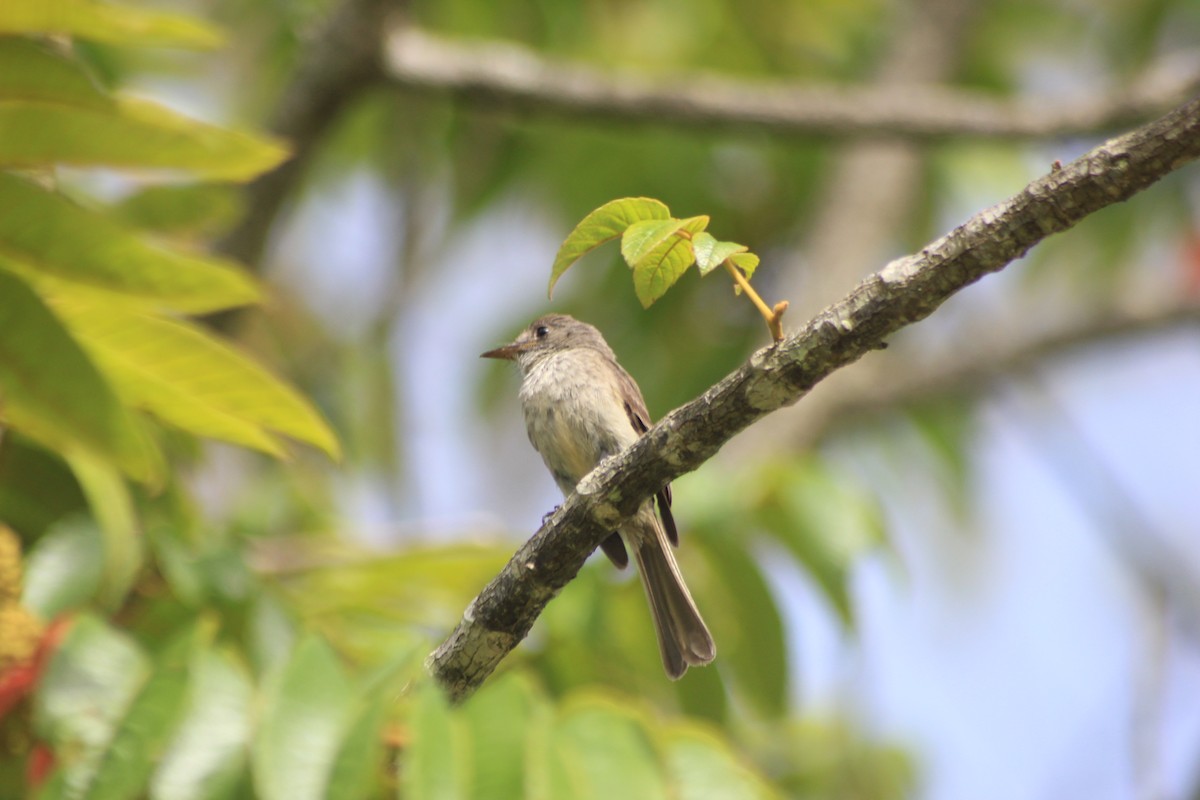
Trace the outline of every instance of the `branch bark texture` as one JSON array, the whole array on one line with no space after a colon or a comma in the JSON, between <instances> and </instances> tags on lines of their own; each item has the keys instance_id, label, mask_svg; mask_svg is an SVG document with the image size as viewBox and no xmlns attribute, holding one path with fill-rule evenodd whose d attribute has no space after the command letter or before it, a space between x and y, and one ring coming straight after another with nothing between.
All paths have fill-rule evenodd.
<instances>
[{"instance_id":1,"label":"branch bark texture","mask_svg":"<svg viewBox=\"0 0 1200 800\"><path fill-rule=\"evenodd\" d=\"M1116 130L1150 118L1185 100L1198 83L1194 66L1150 71L1145 79L1123 91L1075 101L1047 100L1040 103L1000 100L984 93L929 85L846 87L817 87L788 83L728 79L713 75L691 74L652 82L642 75L603 70L581 64L546 58L526 47L492 41L457 43L408 27L399 27L388 34L384 68L391 83L405 88L452 93L474 104L573 117L718 129L751 130L789 136L869 136L891 139L926 139L956 135L1016 139L1039 138Z\"/></svg>"},{"instance_id":2,"label":"branch bark texture","mask_svg":"<svg viewBox=\"0 0 1200 800\"><path fill-rule=\"evenodd\" d=\"M947 298L986 275L998 271L1046 237L1065 230L1096 211L1128 198L1200 155L1200 97L1155 121L1103 144L1073 162L1042 177L1011 198L980 213L914 255L895 260L781 342L756 352L747 362L696 399L670 413L623 453L599 465L469 606L458 626L426 662L431 673L455 701L469 696L527 633L546 604L572 579L598 544L666 483L699 467L738 433L771 412L795 403L823 378L869 352L884 347L889 335L932 314Z\"/></svg>"}]
</instances>

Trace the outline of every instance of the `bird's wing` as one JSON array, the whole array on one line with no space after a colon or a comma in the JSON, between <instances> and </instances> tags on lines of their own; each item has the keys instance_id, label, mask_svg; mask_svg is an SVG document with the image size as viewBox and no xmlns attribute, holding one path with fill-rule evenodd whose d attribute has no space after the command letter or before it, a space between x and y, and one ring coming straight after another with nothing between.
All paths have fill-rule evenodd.
<instances>
[{"instance_id":1,"label":"bird's wing","mask_svg":"<svg viewBox=\"0 0 1200 800\"><path fill-rule=\"evenodd\" d=\"M640 389L633 379L620 365L613 362L616 367L624 406L632 427L641 435L648 431L650 424L650 416ZM678 546L679 540L678 531L671 510L672 501L670 484L666 484L656 495L658 509L667 536L672 545Z\"/></svg>"}]
</instances>

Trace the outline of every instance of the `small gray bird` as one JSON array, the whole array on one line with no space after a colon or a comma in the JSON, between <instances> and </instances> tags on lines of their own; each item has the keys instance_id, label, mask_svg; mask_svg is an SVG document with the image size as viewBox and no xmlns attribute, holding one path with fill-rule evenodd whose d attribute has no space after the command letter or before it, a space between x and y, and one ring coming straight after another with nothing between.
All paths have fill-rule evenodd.
<instances>
[{"instance_id":1,"label":"small gray bird","mask_svg":"<svg viewBox=\"0 0 1200 800\"><path fill-rule=\"evenodd\" d=\"M520 397L529 438L566 497L602 459L622 451L649 428L650 419L639 387L618 362L597 328L566 315L551 314L532 322L511 344L483 353L481 357L515 360L522 372ZM665 669L670 679L679 679L690 665L705 665L715 658L715 644L685 584L670 546L678 544L678 534L670 509L670 486L664 487L656 497L661 523L650 500L619 530L601 544L603 551L620 569L628 565L627 545L633 550L649 602Z\"/></svg>"}]
</instances>

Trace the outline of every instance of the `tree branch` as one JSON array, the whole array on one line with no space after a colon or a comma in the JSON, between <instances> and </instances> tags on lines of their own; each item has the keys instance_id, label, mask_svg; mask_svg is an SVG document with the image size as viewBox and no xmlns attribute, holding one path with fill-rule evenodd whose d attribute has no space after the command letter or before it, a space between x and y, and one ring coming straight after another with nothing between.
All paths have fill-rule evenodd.
<instances>
[{"instance_id":1,"label":"tree branch","mask_svg":"<svg viewBox=\"0 0 1200 800\"><path fill-rule=\"evenodd\" d=\"M405 0L343 0L305 44L300 60L267 127L273 133L287 140L293 151L292 158L276 169L261 176L246 188L246 214L217 247L220 251L253 268L258 265L271 227L286 199L298 183L317 144L345 106L359 96L364 89L383 80L380 34L388 17L406 5Z\"/></svg>"},{"instance_id":2,"label":"tree branch","mask_svg":"<svg viewBox=\"0 0 1200 800\"><path fill-rule=\"evenodd\" d=\"M780 343L757 351L747 362L696 399L670 413L623 453L600 464L467 608L459 625L427 661L429 671L455 701L467 698L526 635L544 606L572 579L598 544L666 483L700 466L739 432L767 414L796 402L822 379L870 351L884 347L887 336L930 315L950 296L986 275L999 270L1047 236L1067 229L1094 212L1126 199L1200 155L1200 97L1153 122L1099 146L1072 163L1035 181L1014 197L981 212L919 253L892 262Z\"/></svg>"},{"instance_id":3,"label":"tree branch","mask_svg":"<svg viewBox=\"0 0 1200 800\"><path fill-rule=\"evenodd\" d=\"M1125 91L1069 102L1048 99L1036 102L998 100L986 93L932 86L812 87L777 82L736 80L698 73L655 82L635 73L607 71L577 63L546 58L525 46L489 41L460 44L406 26L390 31L385 44L385 70L392 83L410 89L451 93L474 103L563 116L725 129L749 129L790 136L870 136L886 138L925 139L954 135L1023 139L1112 131L1153 117L1188 98L1197 84L1195 64L1153 70Z\"/></svg>"}]
</instances>

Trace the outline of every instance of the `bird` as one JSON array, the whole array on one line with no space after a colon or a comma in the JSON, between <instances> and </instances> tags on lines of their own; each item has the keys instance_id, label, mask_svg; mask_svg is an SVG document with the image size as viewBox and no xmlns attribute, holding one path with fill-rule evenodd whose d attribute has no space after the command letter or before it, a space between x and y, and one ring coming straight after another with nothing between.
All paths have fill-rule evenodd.
<instances>
[{"instance_id":1,"label":"bird","mask_svg":"<svg viewBox=\"0 0 1200 800\"><path fill-rule=\"evenodd\" d=\"M529 439L565 497L571 495L579 481L603 460L622 451L649 429L651 421L639 386L621 365L598 329L565 314L547 314L530 323L510 344L480 354L484 358L511 360L519 366L522 379L519 396ZM715 643L685 583L672 549L680 542L671 509L671 490L667 484L601 544L601 549L618 568L627 567L631 550L645 590L666 674L675 681L684 675L689 666L707 665L716 657Z\"/></svg>"}]
</instances>

